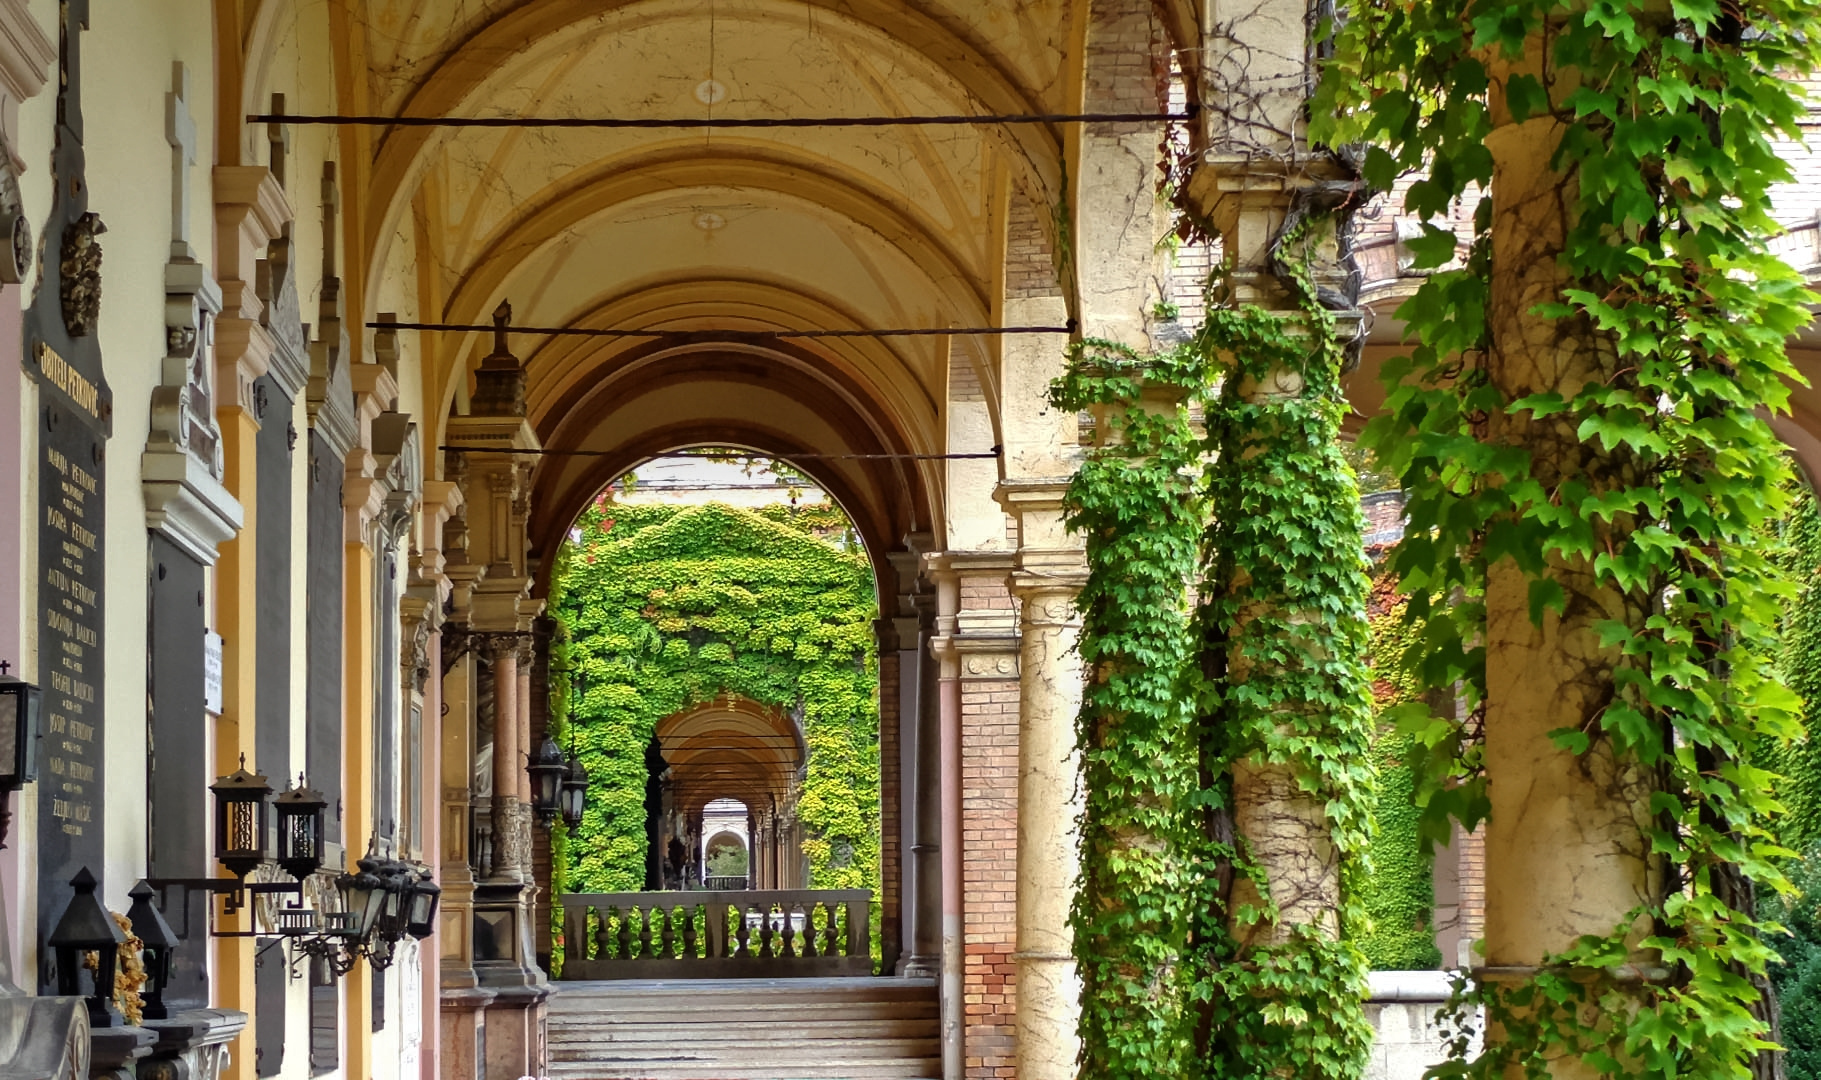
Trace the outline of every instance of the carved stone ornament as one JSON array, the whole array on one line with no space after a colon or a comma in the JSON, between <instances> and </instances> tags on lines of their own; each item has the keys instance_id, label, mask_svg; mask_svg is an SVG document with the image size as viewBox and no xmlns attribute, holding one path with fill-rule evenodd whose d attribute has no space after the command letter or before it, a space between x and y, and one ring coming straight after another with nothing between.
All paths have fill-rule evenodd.
<instances>
[{"instance_id":1,"label":"carved stone ornament","mask_svg":"<svg viewBox=\"0 0 1821 1080\"><path fill-rule=\"evenodd\" d=\"M0 153L0 228L5 230L11 241L11 258L0 258L0 284L22 284L31 266L34 253L32 227L24 211L23 202L10 154Z\"/></svg>"},{"instance_id":2,"label":"carved stone ornament","mask_svg":"<svg viewBox=\"0 0 1821 1080\"><path fill-rule=\"evenodd\" d=\"M993 654L981 653L967 655L963 662L963 669L965 674L972 677L1001 678L1016 678L1019 671L1017 657L1010 654Z\"/></svg>"},{"instance_id":3,"label":"carved stone ornament","mask_svg":"<svg viewBox=\"0 0 1821 1080\"><path fill-rule=\"evenodd\" d=\"M428 619L418 618L412 620L411 631L403 645L401 658L405 671L412 680L418 693L422 694L426 689L430 674L429 651L429 642L431 627Z\"/></svg>"},{"instance_id":4,"label":"carved stone ornament","mask_svg":"<svg viewBox=\"0 0 1821 1080\"><path fill-rule=\"evenodd\" d=\"M65 229L62 240L60 265L62 313L67 331L74 337L85 336L93 332L97 324L101 299L101 278L102 248L97 238L107 231L98 214L88 210Z\"/></svg>"}]
</instances>

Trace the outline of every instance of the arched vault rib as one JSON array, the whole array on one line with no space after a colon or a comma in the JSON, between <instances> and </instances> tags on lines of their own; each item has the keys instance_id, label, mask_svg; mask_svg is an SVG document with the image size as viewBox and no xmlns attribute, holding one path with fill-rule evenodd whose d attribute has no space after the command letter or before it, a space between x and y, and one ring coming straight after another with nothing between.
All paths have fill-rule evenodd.
<instances>
[{"instance_id":1,"label":"arched vault rib","mask_svg":"<svg viewBox=\"0 0 1821 1080\"><path fill-rule=\"evenodd\" d=\"M902 0L807 0L790 6L799 12L806 6L876 32L899 55L920 61L931 74L933 86L953 79L971 99L954 102L957 110L1003 113L1040 113L1052 104L1019 83L985 48ZM649 3L653 0L532 0L499 15L445 55L412 91L399 113L412 116L456 115L483 94L488 81L503 74L527 52L526 43L583 31L607 14ZM368 217L364 246L372 259L408 207L413 189L433 147L447 134L428 128L389 129L379 143L369 187L372 203L383 211ZM1046 204L1061 196L1062 132L1035 124L996 129L1017 182Z\"/></svg>"},{"instance_id":2,"label":"arched vault rib","mask_svg":"<svg viewBox=\"0 0 1821 1080\"><path fill-rule=\"evenodd\" d=\"M807 204L863 228L903 253L926 275L934 290L951 299L957 319L979 324L991 309L983 281L984 267L969 266L970 260L943 238L935 223L879 197L852 178L819 166L811 157L782 148L751 145L706 157L699 146L668 147L652 154L603 162L565 178L563 185L527 201L528 210L502 227L461 273L443 314L450 322L475 322L495 305L507 279L558 239L634 200L694 188L763 192Z\"/></svg>"},{"instance_id":3,"label":"arched vault rib","mask_svg":"<svg viewBox=\"0 0 1821 1080\"><path fill-rule=\"evenodd\" d=\"M610 481L639 462L676 449L709 444L740 446L795 462L845 508L865 542L882 595L893 595L896 574L884 554L897 548L907 534L932 530L942 517L930 498L939 477L931 462L901 458L838 460L800 456L827 454L906 454L904 437L865 413L863 398L832 384L831 374L788 345L765 351L676 350L649 343L610 357L596 381L579 387L563 408L550 412L541 428L546 446L556 452L545 458L534 481L532 539L540 564L539 592L546 586L551 555L582 507ZM791 425L790 420L815 415L823 430L806 433L807 423ZM677 408L678 402L707 402L693 414ZM568 456L563 451L590 450L591 456ZM665 368L664 359L686 361Z\"/></svg>"}]
</instances>

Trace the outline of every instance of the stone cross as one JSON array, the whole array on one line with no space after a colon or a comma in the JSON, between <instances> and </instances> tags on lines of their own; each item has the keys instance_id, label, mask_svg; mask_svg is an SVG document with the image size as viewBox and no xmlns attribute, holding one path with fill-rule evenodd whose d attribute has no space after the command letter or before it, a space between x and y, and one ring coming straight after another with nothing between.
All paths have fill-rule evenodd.
<instances>
[{"instance_id":1,"label":"stone cross","mask_svg":"<svg viewBox=\"0 0 1821 1080\"><path fill-rule=\"evenodd\" d=\"M172 149L172 258L178 260L193 260L195 256L188 242L191 223L191 167L196 164L198 132L189 110L190 76L185 63L178 61L173 63L173 91L167 94L166 123L166 138Z\"/></svg>"}]
</instances>

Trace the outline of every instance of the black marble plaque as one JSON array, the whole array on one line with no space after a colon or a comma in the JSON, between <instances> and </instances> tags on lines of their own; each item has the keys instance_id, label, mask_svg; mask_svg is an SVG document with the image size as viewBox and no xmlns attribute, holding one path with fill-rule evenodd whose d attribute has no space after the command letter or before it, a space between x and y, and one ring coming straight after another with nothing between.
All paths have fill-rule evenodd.
<instances>
[{"instance_id":1,"label":"black marble plaque","mask_svg":"<svg viewBox=\"0 0 1821 1080\"><path fill-rule=\"evenodd\" d=\"M292 460L296 429L292 426L293 402L270 374L255 382L256 417L260 426L255 442L257 480L255 517L257 596L255 648L260 676L255 692L256 715L255 758L258 770L268 776L277 791L296 781L298 769L290 760L292 645Z\"/></svg>"},{"instance_id":2,"label":"black marble plaque","mask_svg":"<svg viewBox=\"0 0 1821 1080\"><path fill-rule=\"evenodd\" d=\"M328 841L342 842L342 625L343 559L342 464L316 432L309 433L306 575L306 767L312 786L322 792L329 805L325 830Z\"/></svg>"},{"instance_id":3,"label":"black marble plaque","mask_svg":"<svg viewBox=\"0 0 1821 1080\"><path fill-rule=\"evenodd\" d=\"M206 626L203 598L205 567L161 533L152 533L148 660L150 736L148 759L149 818L147 833L148 871L154 878L201 878L215 874L209 843L211 827L207 786L213 780L205 705L204 642ZM209 1003L209 941L198 929L208 926L208 895L198 890L174 889L167 893L165 912L182 937L175 954L164 1000L174 1008L206 1007Z\"/></svg>"},{"instance_id":4,"label":"black marble plaque","mask_svg":"<svg viewBox=\"0 0 1821 1080\"><path fill-rule=\"evenodd\" d=\"M24 313L23 356L26 373L38 383L38 560L34 570L38 592L38 680L45 693L40 751L37 928L47 935L70 897L69 880L81 867L104 879L104 777L102 747L107 734L103 670L104 610L105 461L113 406L95 333L101 302L101 221L89 210L82 139L80 35L88 23L89 0L65 0L60 6L57 120L51 168L52 203L39 252L40 285ZM54 955L40 939L40 988L48 992L55 984Z\"/></svg>"}]
</instances>

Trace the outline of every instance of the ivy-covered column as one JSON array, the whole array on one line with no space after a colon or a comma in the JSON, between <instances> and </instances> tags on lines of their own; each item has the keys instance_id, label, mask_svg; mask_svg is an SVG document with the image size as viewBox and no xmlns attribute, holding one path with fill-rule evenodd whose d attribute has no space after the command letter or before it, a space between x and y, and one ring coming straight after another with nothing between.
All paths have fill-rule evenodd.
<instances>
[{"instance_id":1,"label":"ivy-covered column","mask_svg":"<svg viewBox=\"0 0 1821 1080\"><path fill-rule=\"evenodd\" d=\"M1640 629L1650 611L1594 570L1592 549L1581 555L1551 556L1545 568L1501 558L1486 569L1485 759L1491 813L1486 827L1487 915L1483 977L1492 981L1527 978L1586 936L1605 939L1629 922L1633 947L1651 930L1643 913L1662 881L1650 843L1652 781L1648 772L1616 755L1609 739L1565 745L1554 732L1597 732L1600 715L1613 704L1615 652L1606 646L1608 624ZM1507 112L1486 141L1494 162L1487 377L1504 402L1548 394L1570 399L1590 384L1609 384L1626 363L1586 318L1544 318L1535 308L1561 298L1569 276L1559 260L1574 211L1575 184L1548 166L1564 129L1547 115L1515 123ZM1493 410L1487 440L1529 457L1531 480L1548 492L1577 487L1621 491L1636 481L1636 462L1628 447L1584 443L1576 432L1581 417ZM1596 519L1586 522L1593 548L1623 542L1624 524ZM1594 1075L1596 1071L1570 1059L1553 1064L1553 1076ZM1654 966L1653 954L1632 949L1628 959L1644 968Z\"/></svg>"},{"instance_id":2,"label":"ivy-covered column","mask_svg":"<svg viewBox=\"0 0 1821 1080\"><path fill-rule=\"evenodd\" d=\"M1357 484L1340 450L1340 422L1347 409L1339 383L1356 317L1347 309L1344 212L1360 190L1341 163L1304 145L1298 133L1301 86L1287 80L1213 88L1213 97L1247 106L1213 115L1210 150L1191 187L1198 206L1223 242L1225 265L1195 347L1219 385L1205 397L1211 525L1204 544L1200 620L1203 678L1201 756L1210 809L1202 823L1210 866L1202 896L1202 996L1212 1001L1203 1053L1210 1069L1222 1074L1350 1079L1363 1071L1372 1032L1363 1012L1366 960L1348 938L1360 916L1346 883L1365 847L1370 825L1372 720L1367 670L1366 578ZM1268 3L1224 31L1254 44L1290 29L1302 9Z\"/></svg>"}]
</instances>

